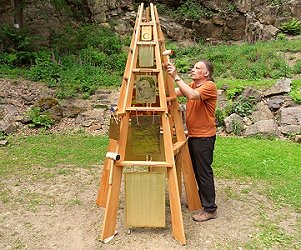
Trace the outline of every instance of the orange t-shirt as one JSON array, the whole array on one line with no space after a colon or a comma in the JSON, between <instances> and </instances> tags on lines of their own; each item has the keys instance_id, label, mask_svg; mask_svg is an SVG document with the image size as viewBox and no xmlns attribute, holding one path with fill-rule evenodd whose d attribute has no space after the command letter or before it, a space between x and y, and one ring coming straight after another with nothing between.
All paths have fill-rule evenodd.
<instances>
[{"instance_id":1,"label":"orange t-shirt","mask_svg":"<svg viewBox=\"0 0 301 250\"><path fill-rule=\"evenodd\" d=\"M193 82L188 85L200 93L201 99L199 100L187 100L186 109L186 123L188 131L188 135L191 137L207 137L214 136L216 133L215 112L217 100L217 89L215 84L211 81L207 81L200 86L196 88L194 82Z\"/></svg>"}]
</instances>

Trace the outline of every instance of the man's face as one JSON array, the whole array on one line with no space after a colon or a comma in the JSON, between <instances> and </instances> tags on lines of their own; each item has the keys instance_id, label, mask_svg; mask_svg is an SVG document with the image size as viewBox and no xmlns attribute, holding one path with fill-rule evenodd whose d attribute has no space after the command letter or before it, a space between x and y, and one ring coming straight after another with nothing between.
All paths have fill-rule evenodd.
<instances>
[{"instance_id":1,"label":"man's face","mask_svg":"<svg viewBox=\"0 0 301 250\"><path fill-rule=\"evenodd\" d=\"M203 62L199 62L195 64L191 71L191 77L193 80L197 80L206 79L209 73L207 69L205 64Z\"/></svg>"}]
</instances>

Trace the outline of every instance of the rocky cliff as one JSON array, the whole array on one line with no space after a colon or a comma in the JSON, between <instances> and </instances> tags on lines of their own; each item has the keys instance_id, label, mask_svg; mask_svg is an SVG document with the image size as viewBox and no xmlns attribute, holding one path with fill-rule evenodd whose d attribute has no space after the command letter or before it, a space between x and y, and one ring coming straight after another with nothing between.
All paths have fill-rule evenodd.
<instances>
[{"instance_id":1,"label":"rocky cliff","mask_svg":"<svg viewBox=\"0 0 301 250\"><path fill-rule=\"evenodd\" d=\"M161 24L166 36L174 40L189 40L191 41L206 40L212 43L223 41L243 41L254 42L258 40L268 40L274 38L278 32L280 25L285 21L293 19L291 18L301 19L301 2L298 0L237 0L225 1L210 0L198 1L194 0L182 1L159 0L157 1L144 1L145 3L152 2L159 5L164 6L166 11L158 12L161 19ZM136 8L142 1L127 0L123 1L113 0L86 0L76 1L64 0L60 1L48 0L43 1L41 0L34 1L28 0L0 0L0 23L18 26L23 26L28 28L32 34L36 34L41 36L43 41L46 45L51 40L52 34L58 33L67 25L77 25L81 23L95 23L100 25L113 26L120 35L127 34L131 34L131 30L133 26L136 15ZM193 7L197 6L209 14L196 19L185 18L185 20L177 21L172 18L168 15L168 10L174 10L184 3L189 7L193 3Z\"/></svg>"}]
</instances>

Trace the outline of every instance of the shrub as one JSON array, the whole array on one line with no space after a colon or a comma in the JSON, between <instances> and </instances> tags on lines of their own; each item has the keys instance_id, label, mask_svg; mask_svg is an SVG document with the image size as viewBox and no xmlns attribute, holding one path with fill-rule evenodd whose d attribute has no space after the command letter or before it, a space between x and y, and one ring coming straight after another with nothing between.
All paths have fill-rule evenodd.
<instances>
[{"instance_id":1,"label":"shrub","mask_svg":"<svg viewBox=\"0 0 301 250\"><path fill-rule=\"evenodd\" d=\"M243 130L243 125L240 123L236 121L233 121L232 128L234 134L238 136L241 135L241 134Z\"/></svg>"},{"instance_id":2,"label":"shrub","mask_svg":"<svg viewBox=\"0 0 301 250\"><path fill-rule=\"evenodd\" d=\"M237 101L233 102L232 107L232 113L235 113L243 117L247 116L251 114L252 114L253 109L256 103L255 98L252 96L246 97L240 96Z\"/></svg>"},{"instance_id":3,"label":"shrub","mask_svg":"<svg viewBox=\"0 0 301 250\"><path fill-rule=\"evenodd\" d=\"M215 115L216 117L216 122L218 127L222 127L226 125L225 124L224 120L227 116L227 114L226 110L216 109Z\"/></svg>"},{"instance_id":4,"label":"shrub","mask_svg":"<svg viewBox=\"0 0 301 250\"><path fill-rule=\"evenodd\" d=\"M181 59L178 59L175 64L175 65L177 69L180 73L187 73L189 70L191 66L191 61L190 63L189 59L185 58Z\"/></svg>"},{"instance_id":5,"label":"shrub","mask_svg":"<svg viewBox=\"0 0 301 250\"><path fill-rule=\"evenodd\" d=\"M31 123L30 121L29 127L39 127L50 128L54 123L54 122L49 114L50 113L45 112L43 113L39 107L33 107L29 112L29 116Z\"/></svg>"},{"instance_id":6,"label":"shrub","mask_svg":"<svg viewBox=\"0 0 301 250\"><path fill-rule=\"evenodd\" d=\"M295 18L292 19L282 24L280 28L282 32L288 34L293 35L297 35L301 34L301 22Z\"/></svg>"}]
</instances>

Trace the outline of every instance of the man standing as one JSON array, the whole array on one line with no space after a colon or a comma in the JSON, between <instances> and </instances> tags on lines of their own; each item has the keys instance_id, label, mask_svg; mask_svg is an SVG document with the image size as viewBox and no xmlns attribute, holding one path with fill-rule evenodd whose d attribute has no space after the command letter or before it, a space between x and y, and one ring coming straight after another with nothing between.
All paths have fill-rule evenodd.
<instances>
[{"instance_id":1,"label":"man standing","mask_svg":"<svg viewBox=\"0 0 301 250\"><path fill-rule=\"evenodd\" d=\"M186 123L189 137L188 140L188 145L196 179L199 189L199 194L203 208L200 213L193 216L193 220L200 222L206 221L217 217L217 206L215 202L215 189L213 171L211 166L213 159L213 154L216 137L215 113L217 98L217 89L213 79L213 64L205 60L201 60L195 64L191 72L191 77L193 81L189 84L186 84L178 75L175 66L170 63L167 66L167 72L173 77L179 88L176 88L176 92L177 96L184 96L187 98L186 111Z\"/></svg>"}]
</instances>

